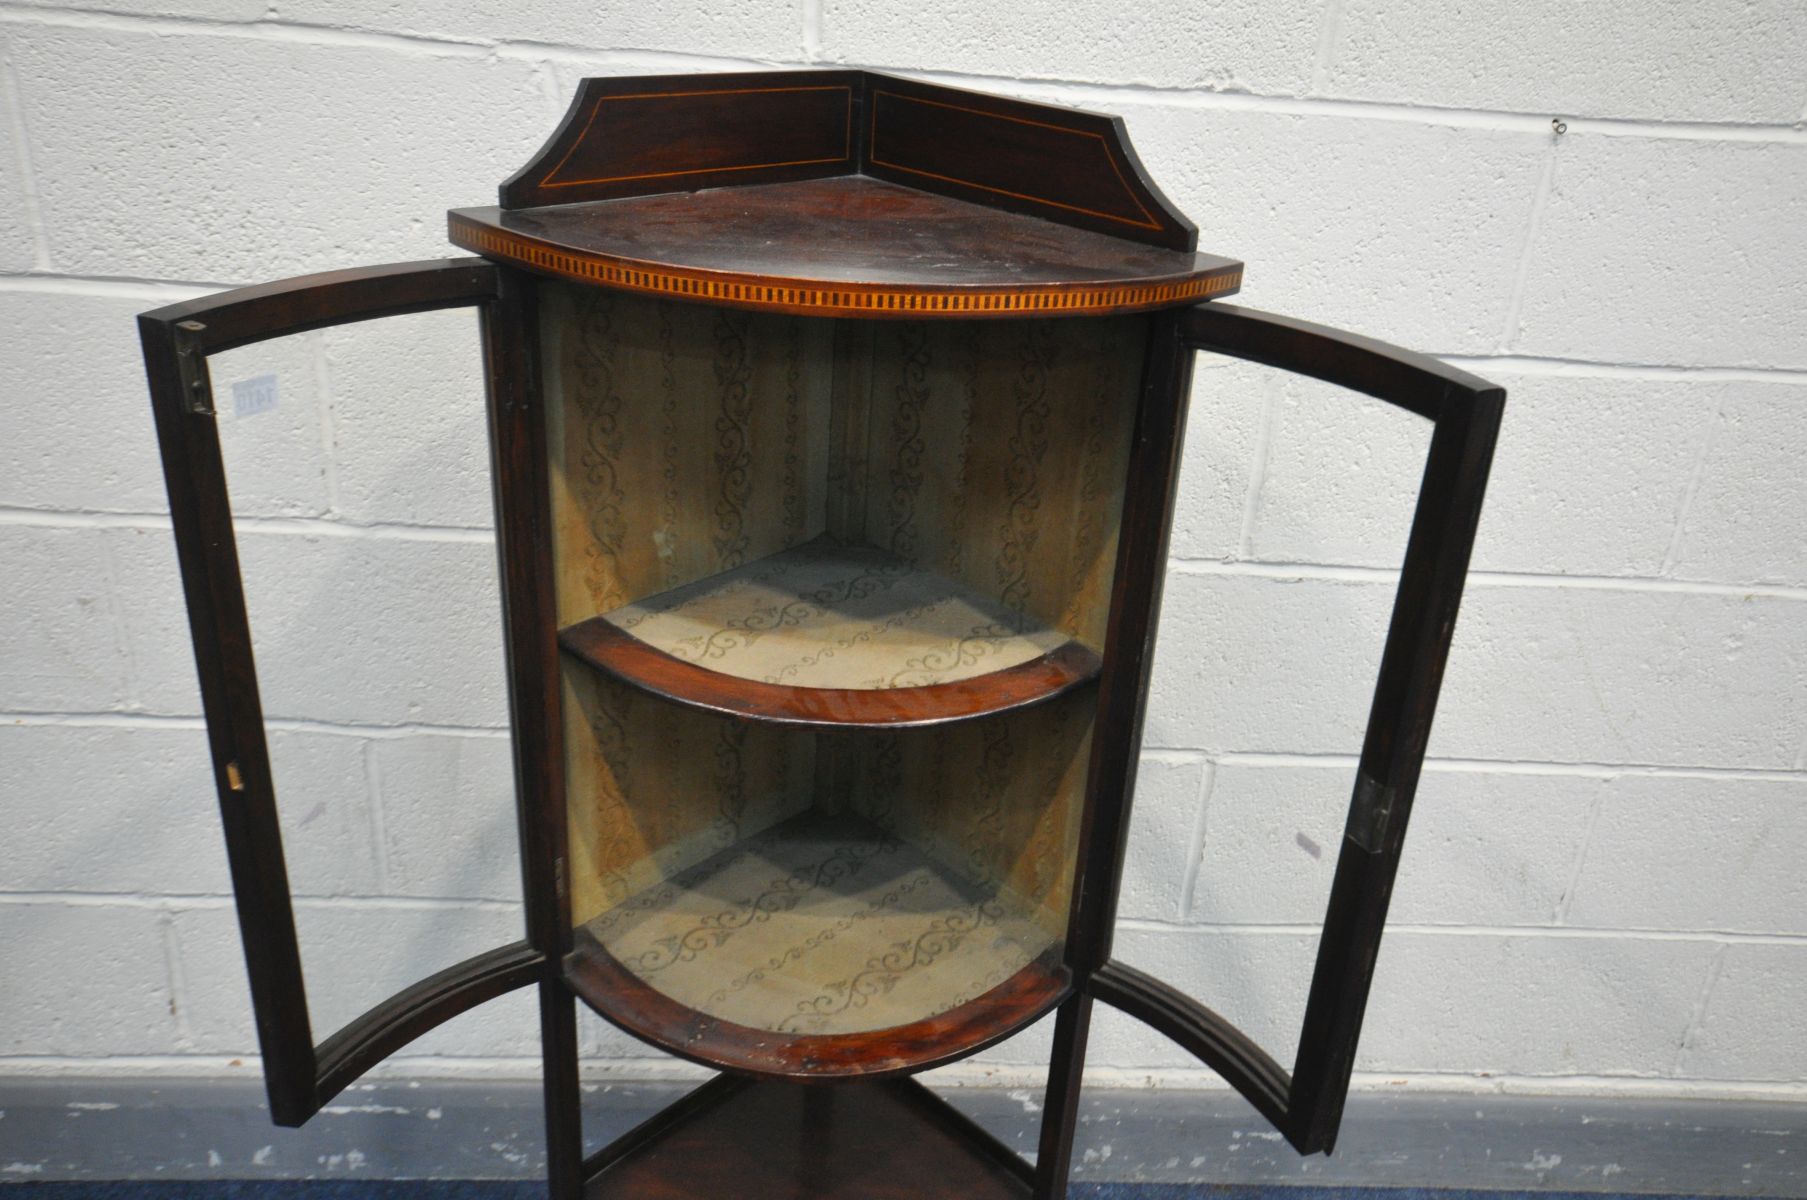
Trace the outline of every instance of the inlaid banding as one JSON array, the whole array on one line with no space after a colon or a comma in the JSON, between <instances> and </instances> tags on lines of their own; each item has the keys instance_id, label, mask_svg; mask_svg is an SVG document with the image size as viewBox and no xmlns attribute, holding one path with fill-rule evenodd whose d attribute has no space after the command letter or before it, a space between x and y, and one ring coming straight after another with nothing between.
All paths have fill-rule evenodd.
<instances>
[{"instance_id":1,"label":"inlaid banding","mask_svg":"<svg viewBox=\"0 0 1807 1200\"><path fill-rule=\"evenodd\" d=\"M456 246L539 273L640 293L750 309L829 316L912 316L916 318L973 318L977 316L1082 316L1143 311L1226 296L1240 289L1243 266L1233 260L1175 255L1181 269L1165 269L1157 277L1102 280L1059 278L1045 282L971 282L969 277L913 284L775 278L713 267L691 267L579 246L499 226L456 210L448 220L448 234Z\"/></svg>"}]
</instances>

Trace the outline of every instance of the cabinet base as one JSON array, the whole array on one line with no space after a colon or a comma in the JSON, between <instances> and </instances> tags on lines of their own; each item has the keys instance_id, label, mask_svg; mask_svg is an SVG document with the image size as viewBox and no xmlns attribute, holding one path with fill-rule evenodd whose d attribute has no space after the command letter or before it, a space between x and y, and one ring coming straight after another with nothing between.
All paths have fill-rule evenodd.
<instances>
[{"instance_id":1,"label":"cabinet base","mask_svg":"<svg viewBox=\"0 0 1807 1200\"><path fill-rule=\"evenodd\" d=\"M750 1080L723 1075L705 1085L600 1152L586 1164L586 1200L896 1200L945 1197L966 1200L1022 1200L1031 1194L1031 1169L1021 1159L921 1085L909 1079L827 1085Z\"/></svg>"}]
</instances>

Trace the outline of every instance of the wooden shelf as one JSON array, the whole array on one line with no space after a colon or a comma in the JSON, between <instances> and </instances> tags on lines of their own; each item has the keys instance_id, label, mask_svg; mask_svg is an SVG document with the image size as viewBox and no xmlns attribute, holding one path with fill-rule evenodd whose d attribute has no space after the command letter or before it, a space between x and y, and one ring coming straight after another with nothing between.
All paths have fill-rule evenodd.
<instances>
[{"instance_id":1,"label":"wooden shelf","mask_svg":"<svg viewBox=\"0 0 1807 1200\"><path fill-rule=\"evenodd\" d=\"M624 1197L731 1197L735 1200L796 1200L801 1196L901 1200L959 1196L960 1200L1029 1200L1034 1176L1025 1161L922 1085L909 1079L823 1088L719 1076L611 1144L585 1163L585 1196L591 1200L620 1200Z\"/></svg>"},{"instance_id":2,"label":"wooden shelf","mask_svg":"<svg viewBox=\"0 0 1807 1200\"><path fill-rule=\"evenodd\" d=\"M964 1056L1021 1029L1058 1003L1069 987L1058 944L1022 902L997 889L981 887L953 868L862 817L808 812L748 838L622 901L577 929L564 971L574 990L612 1023L675 1054L723 1069L779 1076L877 1076L917 1070Z\"/></svg>"},{"instance_id":3,"label":"wooden shelf","mask_svg":"<svg viewBox=\"0 0 1807 1200\"><path fill-rule=\"evenodd\" d=\"M587 282L739 307L819 315L931 318L1092 315L1139 311L1221 297L1239 290L1244 264L1227 258L1135 242L860 175L623 198L516 210L482 206L449 213L449 240L494 260Z\"/></svg>"},{"instance_id":4,"label":"wooden shelf","mask_svg":"<svg viewBox=\"0 0 1807 1200\"><path fill-rule=\"evenodd\" d=\"M1053 698L1096 677L1101 662L1095 652L940 575L873 548L841 545L825 537L573 625L559 635L564 651L611 677L671 701L707 710L775 723L816 727L928 725L1010 711Z\"/></svg>"}]
</instances>

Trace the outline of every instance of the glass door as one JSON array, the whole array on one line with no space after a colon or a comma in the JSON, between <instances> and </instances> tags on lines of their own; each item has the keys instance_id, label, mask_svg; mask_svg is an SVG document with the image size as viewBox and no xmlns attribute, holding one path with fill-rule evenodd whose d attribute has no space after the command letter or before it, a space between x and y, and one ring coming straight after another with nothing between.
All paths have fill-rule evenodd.
<instances>
[{"instance_id":1,"label":"glass door","mask_svg":"<svg viewBox=\"0 0 1807 1200\"><path fill-rule=\"evenodd\" d=\"M1102 949L1091 965L1084 995L1056 1033L1056 1062L1083 1058L1085 1008L1095 998L1138 1018L1180 1044L1236 1087L1301 1153L1329 1152L1336 1138L1402 846L1432 722L1503 408L1504 390L1440 362L1359 336L1222 303L1207 303L1177 313L1157 358L1183 389L1194 351L1208 351L1311 377L1383 400L1432 423L1429 448L1385 641L1294 1060L1290 1072L1234 1024L1193 997L1110 956L1110 912L1101 923ZM1110 852L1122 854L1121 827ZM1105 907L1114 909L1115 886Z\"/></svg>"},{"instance_id":2,"label":"glass door","mask_svg":"<svg viewBox=\"0 0 1807 1200\"><path fill-rule=\"evenodd\" d=\"M208 363L214 353L314 329L407 313L474 306L481 316L493 449L500 479L503 453L523 454L510 438L531 382L523 305L513 302L504 273L477 258L358 268L250 287L145 313L139 320L245 957L272 1116L280 1125L299 1126L371 1066L430 1029L483 1002L544 978L553 889L537 878L546 859L533 822L522 820L529 935L472 957L406 987L317 1043L310 1018L252 641ZM530 518L497 487L503 578L518 576ZM523 814L538 791L522 766L529 749L516 742L516 781ZM511 708L520 707L525 672L511 667Z\"/></svg>"}]
</instances>

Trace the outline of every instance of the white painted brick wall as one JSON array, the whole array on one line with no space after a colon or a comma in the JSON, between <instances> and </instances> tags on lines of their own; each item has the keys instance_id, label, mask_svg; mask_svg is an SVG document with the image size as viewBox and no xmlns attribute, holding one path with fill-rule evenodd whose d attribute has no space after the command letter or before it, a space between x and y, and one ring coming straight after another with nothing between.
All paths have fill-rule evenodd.
<instances>
[{"instance_id":1,"label":"white painted brick wall","mask_svg":"<svg viewBox=\"0 0 1807 1200\"><path fill-rule=\"evenodd\" d=\"M1445 122L1428 112L1412 120L1364 119L1342 108L1311 115L1286 107L1219 107L1205 94L1156 93L1145 98L1113 90L1073 98L1121 111L1149 172L1201 229L1201 246L1218 245L1250 263L1245 294L1251 303L1440 352L1478 354L1494 351L1509 320L1517 272L1549 148L1547 130L1514 124L1482 128ZM1256 264L1286 262L1287 267L1257 283ZM1211 231L1234 231L1235 249Z\"/></svg>"},{"instance_id":2,"label":"white painted brick wall","mask_svg":"<svg viewBox=\"0 0 1807 1200\"><path fill-rule=\"evenodd\" d=\"M1660 2L1642 5L1572 5L1559 0L1533 0L1507 5L1450 5L1431 0L1349 0L1337 21L1338 52L1323 68L1324 89L1328 94L1392 103L1537 112L1563 112L1638 120L1751 122L1787 125L1799 120L1803 99L1798 63L1807 46L1807 28L1791 0L1701 0L1697 3Z\"/></svg>"},{"instance_id":3,"label":"white painted brick wall","mask_svg":"<svg viewBox=\"0 0 1807 1200\"><path fill-rule=\"evenodd\" d=\"M10 900L0 907L0 943L7 947L6 981L0 991L6 1002L7 1021L0 1029L0 1052L9 1058L46 1056L67 1061L185 1050L178 1037L176 984L168 968L167 919L151 906ZM69 965L77 947L88 947L86 976L96 982L85 987L71 986Z\"/></svg>"},{"instance_id":4,"label":"white painted brick wall","mask_svg":"<svg viewBox=\"0 0 1807 1200\"><path fill-rule=\"evenodd\" d=\"M9 586L0 637L0 767L8 832L0 842L0 1070L223 1072L255 1049L132 313L226 283L443 253L443 209L483 201L545 136L583 75L849 63L1122 113L1153 175L1200 224L1202 246L1249 260L1246 301L1450 355L1513 393L1360 1063L1365 1078L1460 1086L1807 1096L1799 1017L1807 997L1807 488L1807 8L1787 0L1458 6L1415 0L1035 6L964 1L917 11L867 0L693 0L663 5L219 0L7 2L0 18L0 563ZM216 384L276 375L275 411L223 419L304 943L321 1035L388 990L519 929L479 369L470 314L447 312L323 332L218 357ZM1201 361L1118 951L1245 1022L1284 1057L1292 1045L1426 432L1382 406L1244 364ZM483 1074L532 1070L532 1004L517 996L423 1039L397 1070ZM1098 1077L1189 1083L1206 1075L1154 1034L1107 1014L1094 1037ZM1046 1026L949 1073L958 1078L1034 1078ZM598 1068L627 1075L673 1068L589 1018L582 1039Z\"/></svg>"},{"instance_id":5,"label":"white painted brick wall","mask_svg":"<svg viewBox=\"0 0 1807 1200\"><path fill-rule=\"evenodd\" d=\"M484 424L482 363L476 316L467 309L402 317L323 332L322 376L330 392L329 417L333 447L335 506L344 519L355 522L487 528L491 521L488 450Z\"/></svg>"},{"instance_id":6,"label":"white painted brick wall","mask_svg":"<svg viewBox=\"0 0 1807 1200\"><path fill-rule=\"evenodd\" d=\"M966 0L920 8L874 0L823 0L820 43L826 61L920 71L964 72L980 75L1178 88L1234 86L1256 92L1297 93L1309 85L1319 20L1311 5L1286 5L1247 0L1208 5L1119 5L1106 0L1077 0L1034 20L1018 5Z\"/></svg>"},{"instance_id":7,"label":"white painted brick wall","mask_svg":"<svg viewBox=\"0 0 1807 1200\"><path fill-rule=\"evenodd\" d=\"M0 342L0 376L7 388L0 410L0 506L68 511L156 511L165 501L156 456L143 453L152 426L142 392L142 363L134 354L134 314L144 308L141 298L0 290L0 322L9 333ZM0 234L0 262L10 249L25 249L27 258L8 270L29 270L30 241Z\"/></svg>"},{"instance_id":8,"label":"white painted brick wall","mask_svg":"<svg viewBox=\"0 0 1807 1200\"><path fill-rule=\"evenodd\" d=\"M1572 135L1553 165L1549 195L1524 262L1526 299L1514 346L1526 354L1672 365L1802 368L1807 365L1807 330L1798 316L1807 283L1807 240L1786 232L1807 226L1807 142L1732 141L1611 135L1583 130Z\"/></svg>"},{"instance_id":9,"label":"white painted brick wall","mask_svg":"<svg viewBox=\"0 0 1807 1200\"><path fill-rule=\"evenodd\" d=\"M1722 946L1714 978L1713 1002L1687 1040L1679 1057L1678 1074L1709 1077L1798 1082L1807 1071L1807 1039L1785 1036L1766 1039L1747 1036L1745 1030L1761 1028L1784 1031L1798 1028L1799 1015L1807 1005L1807 959L1799 941L1761 940Z\"/></svg>"}]
</instances>

